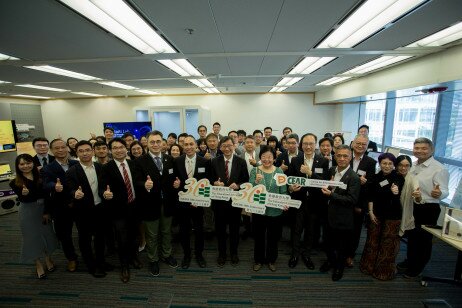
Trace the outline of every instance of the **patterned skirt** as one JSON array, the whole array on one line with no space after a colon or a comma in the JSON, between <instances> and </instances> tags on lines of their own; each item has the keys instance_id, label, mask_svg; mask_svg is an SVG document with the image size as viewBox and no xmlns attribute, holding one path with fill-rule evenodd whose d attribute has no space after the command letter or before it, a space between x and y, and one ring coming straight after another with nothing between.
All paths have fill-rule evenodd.
<instances>
[{"instance_id":1,"label":"patterned skirt","mask_svg":"<svg viewBox=\"0 0 462 308\"><path fill-rule=\"evenodd\" d=\"M367 237L360 263L360 269L363 273L372 275L375 278L381 280L390 280L394 278L396 273L396 267L395 263L396 257L399 251L400 244L399 231L401 220L379 220L379 224L369 223Z\"/></svg>"}]
</instances>

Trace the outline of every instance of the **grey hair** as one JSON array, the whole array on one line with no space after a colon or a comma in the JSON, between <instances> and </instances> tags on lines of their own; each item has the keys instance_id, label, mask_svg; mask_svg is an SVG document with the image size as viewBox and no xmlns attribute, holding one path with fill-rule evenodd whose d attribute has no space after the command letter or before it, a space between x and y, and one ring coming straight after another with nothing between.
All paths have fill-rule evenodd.
<instances>
[{"instance_id":1,"label":"grey hair","mask_svg":"<svg viewBox=\"0 0 462 308\"><path fill-rule=\"evenodd\" d=\"M424 137L420 137L416 139L415 138L414 145L417 144L423 144L421 143L427 144L431 147L432 151L434 149L434 145L432 141L429 139Z\"/></svg>"}]
</instances>

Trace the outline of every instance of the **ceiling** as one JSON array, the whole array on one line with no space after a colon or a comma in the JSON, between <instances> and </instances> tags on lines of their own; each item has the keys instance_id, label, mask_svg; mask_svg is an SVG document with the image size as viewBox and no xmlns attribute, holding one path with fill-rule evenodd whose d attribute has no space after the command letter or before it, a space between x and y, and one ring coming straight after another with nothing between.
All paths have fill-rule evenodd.
<instances>
[{"instance_id":1,"label":"ceiling","mask_svg":"<svg viewBox=\"0 0 462 308\"><path fill-rule=\"evenodd\" d=\"M324 87L315 85L331 77L406 45L439 31L462 20L462 0L438 0L428 1L409 14L350 49L313 49L316 45L352 11L363 2L357 0L170 0L124 0L160 32L179 53L171 54L169 58L186 58L222 93L266 93L306 55L327 56L334 55L338 58L317 70L283 92L316 92ZM0 53L22 59L19 61L0 61L0 80L11 82L0 85L1 96L16 94L37 95L55 98L83 98L71 92L87 92L110 96L139 96L141 93L24 68L23 65L49 65L164 94L207 94L201 89L154 60L165 59L167 55L144 55L118 38L56 0L0 0ZM16 84L31 84L66 89L70 92L54 92L27 88L17 87ZM416 52L420 55L444 48ZM191 34L185 29L193 29Z\"/></svg>"}]
</instances>

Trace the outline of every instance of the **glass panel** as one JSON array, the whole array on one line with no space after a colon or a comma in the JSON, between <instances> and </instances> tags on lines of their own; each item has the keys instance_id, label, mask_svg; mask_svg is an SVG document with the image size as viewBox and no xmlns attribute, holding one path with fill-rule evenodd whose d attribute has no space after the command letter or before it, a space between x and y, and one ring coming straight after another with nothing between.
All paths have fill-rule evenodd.
<instances>
[{"instance_id":1,"label":"glass panel","mask_svg":"<svg viewBox=\"0 0 462 308\"><path fill-rule=\"evenodd\" d=\"M438 98L438 94L430 94L428 95L419 95L404 97L397 97L396 100L394 122L393 128L392 145L393 146L409 149L413 149L413 141L419 137L426 137L432 140ZM402 94L398 90L397 95Z\"/></svg>"},{"instance_id":2,"label":"glass panel","mask_svg":"<svg viewBox=\"0 0 462 308\"><path fill-rule=\"evenodd\" d=\"M177 135L181 133L181 111L153 111L153 130L157 130L162 132L165 138L172 132L177 134Z\"/></svg>"},{"instance_id":3,"label":"glass panel","mask_svg":"<svg viewBox=\"0 0 462 308\"><path fill-rule=\"evenodd\" d=\"M197 133L197 128L199 125L199 113L198 109L186 109L185 112L185 119L186 133L187 133L196 137L197 138L199 137Z\"/></svg>"},{"instance_id":4,"label":"glass panel","mask_svg":"<svg viewBox=\"0 0 462 308\"><path fill-rule=\"evenodd\" d=\"M139 122L149 122L149 115L148 110L137 110L136 113L136 121Z\"/></svg>"},{"instance_id":5,"label":"glass panel","mask_svg":"<svg viewBox=\"0 0 462 308\"><path fill-rule=\"evenodd\" d=\"M446 147L444 156L447 158L450 158L458 160L462 160L462 91L454 92L454 94L450 118L448 130L448 137L446 143Z\"/></svg>"},{"instance_id":6,"label":"glass panel","mask_svg":"<svg viewBox=\"0 0 462 308\"><path fill-rule=\"evenodd\" d=\"M370 140L376 142L379 148L382 143L383 135L384 124L386 103L386 92L381 94L377 94L373 96L368 96L367 99L375 99L377 100L368 101L366 102L365 115L365 124L369 126L369 136Z\"/></svg>"},{"instance_id":7,"label":"glass panel","mask_svg":"<svg viewBox=\"0 0 462 308\"><path fill-rule=\"evenodd\" d=\"M448 198L443 201L450 203L452 207L453 206L458 208L462 208L462 204L458 202L462 201L459 196L458 200L453 200L454 195L458 186L462 185L460 182L462 177L462 168L460 167L445 164L445 166L448 170L450 175L449 186L449 194Z\"/></svg>"}]
</instances>

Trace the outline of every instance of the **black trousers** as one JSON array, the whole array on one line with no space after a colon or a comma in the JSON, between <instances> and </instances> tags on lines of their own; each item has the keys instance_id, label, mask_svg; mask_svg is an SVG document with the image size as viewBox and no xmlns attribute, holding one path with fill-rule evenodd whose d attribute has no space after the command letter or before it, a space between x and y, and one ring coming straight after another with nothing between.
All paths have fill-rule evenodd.
<instances>
[{"instance_id":1,"label":"black trousers","mask_svg":"<svg viewBox=\"0 0 462 308\"><path fill-rule=\"evenodd\" d=\"M308 204L304 203L298 210L295 215L295 224L293 228L293 233L291 237L292 243L292 256L298 257L300 253L308 257L310 256L311 250L317 235L319 238L319 231L315 229L319 227L318 215L315 210L316 209L310 208ZM303 242L301 238L304 230L304 237Z\"/></svg>"},{"instance_id":2,"label":"black trousers","mask_svg":"<svg viewBox=\"0 0 462 308\"><path fill-rule=\"evenodd\" d=\"M230 254L233 255L238 253L239 233L241 214L242 209L233 207L229 204L220 203L215 205L213 209L215 217L215 229L218 241L218 251L220 256L226 256L227 246L227 228L229 225L229 234L230 250Z\"/></svg>"},{"instance_id":3,"label":"black trousers","mask_svg":"<svg viewBox=\"0 0 462 308\"><path fill-rule=\"evenodd\" d=\"M194 233L195 239L194 243L195 255L198 256L202 255L204 248L204 211L202 207L182 207L178 209L178 215L176 216L178 220L179 226L180 239L183 251L185 257L191 257L191 250L190 237L191 229L194 228Z\"/></svg>"},{"instance_id":4,"label":"black trousers","mask_svg":"<svg viewBox=\"0 0 462 308\"><path fill-rule=\"evenodd\" d=\"M281 216L272 217L263 215L253 214L252 217L253 223L254 245L254 261L261 264L266 263L275 263L277 259L278 255L278 243L280 239L282 230Z\"/></svg>"},{"instance_id":5,"label":"black trousers","mask_svg":"<svg viewBox=\"0 0 462 308\"><path fill-rule=\"evenodd\" d=\"M62 248L65 256L68 261L73 261L77 260L77 256L73 242L72 235L73 228L75 217L75 210L66 204L62 203L60 204L56 204L54 210L54 226L57 237L61 243Z\"/></svg>"},{"instance_id":6,"label":"black trousers","mask_svg":"<svg viewBox=\"0 0 462 308\"><path fill-rule=\"evenodd\" d=\"M113 219L113 223L118 249L120 263L122 267L128 267L131 262L137 257L138 249L138 243L136 239L139 231L139 226L140 222L136 217L133 212L129 212L125 217L118 217Z\"/></svg>"},{"instance_id":7,"label":"black trousers","mask_svg":"<svg viewBox=\"0 0 462 308\"><path fill-rule=\"evenodd\" d=\"M349 246L349 240L352 236L353 230L338 229L328 226L326 231L326 252L329 263L336 269L343 270L345 266L345 263Z\"/></svg>"},{"instance_id":8,"label":"black trousers","mask_svg":"<svg viewBox=\"0 0 462 308\"><path fill-rule=\"evenodd\" d=\"M93 271L97 268L103 268L105 261L105 233L108 223L107 216L102 205L101 204L92 208L84 209L77 211L76 219L76 223L79 235L79 246L83 260L86 264L89 271ZM94 255L92 246L94 246Z\"/></svg>"},{"instance_id":9,"label":"black trousers","mask_svg":"<svg viewBox=\"0 0 462 308\"><path fill-rule=\"evenodd\" d=\"M432 246L432 240L433 236L428 232L421 228L422 225L436 225L441 210L438 203L430 203L426 204L414 204L415 229L407 231L408 236L407 255L409 272L413 275L417 275L421 273L431 258Z\"/></svg>"},{"instance_id":10,"label":"black trousers","mask_svg":"<svg viewBox=\"0 0 462 308\"><path fill-rule=\"evenodd\" d=\"M350 234L351 234L350 239L348 239L347 257L349 257L354 258L359 245L362 229L364 224L365 212L363 209L360 213L354 212L354 228Z\"/></svg>"}]
</instances>

